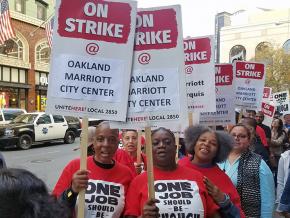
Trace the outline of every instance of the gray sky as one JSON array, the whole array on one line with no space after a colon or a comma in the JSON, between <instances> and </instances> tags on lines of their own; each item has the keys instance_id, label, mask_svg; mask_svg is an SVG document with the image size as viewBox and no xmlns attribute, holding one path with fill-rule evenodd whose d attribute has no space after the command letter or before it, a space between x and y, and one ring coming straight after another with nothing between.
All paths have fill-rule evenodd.
<instances>
[{"instance_id":1,"label":"gray sky","mask_svg":"<svg viewBox=\"0 0 290 218\"><path fill-rule=\"evenodd\" d=\"M268 9L283 8L287 7L290 8L290 0L243 0L239 1L231 0L138 0L138 8L158 7L159 6L173 5L177 4L181 5L182 11L183 35L184 37L189 36L195 37L196 36L201 36L214 34L214 17L217 13L225 11L232 13L238 10L243 9L252 9L258 7ZM290 16L290 9L289 14Z\"/></svg>"}]
</instances>

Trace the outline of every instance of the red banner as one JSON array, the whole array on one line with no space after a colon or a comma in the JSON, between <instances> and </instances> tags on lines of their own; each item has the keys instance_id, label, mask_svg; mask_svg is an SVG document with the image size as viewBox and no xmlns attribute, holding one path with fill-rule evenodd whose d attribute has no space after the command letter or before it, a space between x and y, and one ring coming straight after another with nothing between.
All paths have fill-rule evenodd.
<instances>
[{"instance_id":1,"label":"red banner","mask_svg":"<svg viewBox=\"0 0 290 218\"><path fill-rule=\"evenodd\" d=\"M158 50L163 49L175 48L177 46L178 30L176 17L176 13L174 9L160 9L162 10L148 11L141 11L137 13L136 30L135 42L135 46L134 50L137 51L147 50L158 49Z\"/></svg>"},{"instance_id":2,"label":"red banner","mask_svg":"<svg viewBox=\"0 0 290 218\"><path fill-rule=\"evenodd\" d=\"M264 75L264 65L262 64L247 62L241 62L237 61L236 64L236 77L239 78L259 79L262 79Z\"/></svg>"},{"instance_id":3,"label":"red banner","mask_svg":"<svg viewBox=\"0 0 290 218\"><path fill-rule=\"evenodd\" d=\"M184 45L185 61L185 65L196 64L209 63L211 59L211 49L210 38L197 38L199 39L194 39L184 40Z\"/></svg>"},{"instance_id":4,"label":"red banner","mask_svg":"<svg viewBox=\"0 0 290 218\"><path fill-rule=\"evenodd\" d=\"M80 38L84 39L120 43L124 44L127 42L130 31L131 25L131 12L132 8L128 3L112 2L97 0L74 1L68 0L62 0L61 3L58 14L59 14L58 21L59 25L57 29L60 36L74 38ZM79 11L71 10L71 8L79 8Z\"/></svg>"},{"instance_id":5,"label":"red banner","mask_svg":"<svg viewBox=\"0 0 290 218\"><path fill-rule=\"evenodd\" d=\"M217 86L221 86L232 85L233 79L233 68L231 64L223 64L221 65L215 65L215 85Z\"/></svg>"}]
</instances>

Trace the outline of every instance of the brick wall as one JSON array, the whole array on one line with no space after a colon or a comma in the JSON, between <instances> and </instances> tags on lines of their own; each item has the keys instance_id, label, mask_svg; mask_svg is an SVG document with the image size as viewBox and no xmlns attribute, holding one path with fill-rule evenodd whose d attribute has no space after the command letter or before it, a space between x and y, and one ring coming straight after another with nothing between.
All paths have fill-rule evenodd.
<instances>
[{"instance_id":1,"label":"brick wall","mask_svg":"<svg viewBox=\"0 0 290 218\"><path fill-rule=\"evenodd\" d=\"M35 81L35 66L34 68L35 62L35 47L38 41L46 37L44 28L40 28L31 35L29 34L32 32L37 28L37 26L17 20L12 19L12 24L14 28L14 29L21 33L26 39L29 45L29 61L31 65L31 69L28 70L28 82L31 86L31 87L28 92L27 111L31 112L36 110L36 105L35 98L36 100Z\"/></svg>"}]
</instances>

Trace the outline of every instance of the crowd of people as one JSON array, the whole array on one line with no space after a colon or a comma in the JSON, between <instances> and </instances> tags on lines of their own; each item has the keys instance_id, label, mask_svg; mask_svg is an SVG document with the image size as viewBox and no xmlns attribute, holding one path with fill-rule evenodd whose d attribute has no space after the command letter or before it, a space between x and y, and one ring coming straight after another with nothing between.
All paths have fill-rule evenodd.
<instances>
[{"instance_id":1,"label":"crowd of people","mask_svg":"<svg viewBox=\"0 0 290 218\"><path fill-rule=\"evenodd\" d=\"M62 172L51 194L47 190L45 183L27 170L7 168L4 158L0 156L0 217L4 218L53 217L76 217L76 210L78 203L78 195L80 191L85 189L85 218L100 217L148 217L177 218L211 217L234 218L246 217L259 218L272 218L274 210L284 217L290 217L290 151L289 147L290 131L290 114L286 114L283 118L275 117L270 127L264 124L264 116L262 112L248 111L246 115L235 125L219 130L199 125L190 126L185 130L183 138L177 146L175 134L170 130L162 127L152 130L151 138L153 163L154 182L153 186L155 193L154 197L148 195L148 177L146 171L147 158L144 152L144 146L140 157L137 157L138 132L132 129L122 130L112 129L108 121L103 121L95 127L90 127L88 134L89 139L87 163L87 170L80 170L80 159L76 159L69 162ZM179 145L179 160L176 159ZM122 145L120 149L120 138Z\"/></svg>"}]
</instances>

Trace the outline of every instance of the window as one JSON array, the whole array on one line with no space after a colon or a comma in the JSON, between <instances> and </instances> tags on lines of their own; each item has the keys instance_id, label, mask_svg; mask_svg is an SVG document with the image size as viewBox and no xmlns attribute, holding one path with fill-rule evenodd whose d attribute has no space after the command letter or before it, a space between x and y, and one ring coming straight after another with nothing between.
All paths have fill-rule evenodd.
<instances>
[{"instance_id":1,"label":"window","mask_svg":"<svg viewBox=\"0 0 290 218\"><path fill-rule=\"evenodd\" d=\"M10 67L0 66L0 81L10 82L17 83L21 83L26 84L27 82L27 70L23 69L16 68Z\"/></svg>"},{"instance_id":2,"label":"window","mask_svg":"<svg viewBox=\"0 0 290 218\"><path fill-rule=\"evenodd\" d=\"M47 3L44 2L40 0L38 0L36 1L37 9L37 18L41 20L45 21L47 17L47 5L48 7Z\"/></svg>"},{"instance_id":3,"label":"window","mask_svg":"<svg viewBox=\"0 0 290 218\"><path fill-rule=\"evenodd\" d=\"M26 83L26 71L22 69L20 69L19 72L19 83Z\"/></svg>"},{"instance_id":4,"label":"window","mask_svg":"<svg viewBox=\"0 0 290 218\"><path fill-rule=\"evenodd\" d=\"M38 62L45 63L49 63L50 61L50 55L51 51L47 42L44 42L42 43L38 45L37 44L36 51L36 61Z\"/></svg>"},{"instance_id":5,"label":"window","mask_svg":"<svg viewBox=\"0 0 290 218\"><path fill-rule=\"evenodd\" d=\"M5 44L1 45L0 48L0 56L4 56L13 58L23 60L23 44L19 38L15 38L17 39L10 39L5 42Z\"/></svg>"},{"instance_id":6,"label":"window","mask_svg":"<svg viewBox=\"0 0 290 218\"><path fill-rule=\"evenodd\" d=\"M18 73L19 72L17 68L11 68L11 82L16 82L16 84L19 80Z\"/></svg>"},{"instance_id":7,"label":"window","mask_svg":"<svg viewBox=\"0 0 290 218\"><path fill-rule=\"evenodd\" d=\"M38 119L41 120L45 123L43 124L50 124L51 122L50 116L46 114L43 115Z\"/></svg>"},{"instance_id":8,"label":"window","mask_svg":"<svg viewBox=\"0 0 290 218\"><path fill-rule=\"evenodd\" d=\"M35 72L35 83L36 85L47 86L48 84L48 73L44 72Z\"/></svg>"},{"instance_id":9,"label":"window","mask_svg":"<svg viewBox=\"0 0 290 218\"><path fill-rule=\"evenodd\" d=\"M290 39L289 39L283 44L283 48L286 54L290 54Z\"/></svg>"},{"instance_id":10,"label":"window","mask_svg":"<svg viewBox=\"0 0 290 218\"><path fill-rule=\"evenodd\" d=\"M10 82L10 68L6 67L3 67L2 70L2 80L5 81Z\"/></svg>"},{"instance_id":11,"label":"window","mask_svg":"<svg viewBox=\"0 0 290 218\"><path fill-rule=\"evenodd\" d=\"M229 62L232 63L237 60L242 60L240 61L246 60L246 50L244 46L240 45L236 45L231 48L230 53Z\"/></svg>"},{"instance_id":12,"label":"window","mask_svg":"<svg viewBox=\"0 0 290 218\"><path fill-rule=\"evenodd\" d=\"M26 0L15 0L15 11L20 13L25 14L25 4Z\"/></svg>"},{"instance_id":13,"label":"window","mask_svg":"<svg viewBox=\"0 0 290 218\"><path fill-rule=\"evenodd\" d=\"M54 122L57 123L63 123L64 121L64 120L63 116L59 115L53 115Z\"/></svg>"}]
</instances>

